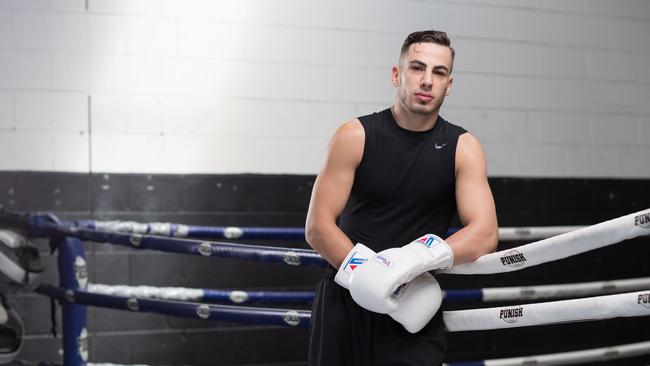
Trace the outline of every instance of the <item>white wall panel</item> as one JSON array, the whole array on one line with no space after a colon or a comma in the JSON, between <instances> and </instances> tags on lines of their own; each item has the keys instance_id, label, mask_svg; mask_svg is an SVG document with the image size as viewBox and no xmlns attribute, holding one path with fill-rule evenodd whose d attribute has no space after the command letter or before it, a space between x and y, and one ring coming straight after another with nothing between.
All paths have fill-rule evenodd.
<instances>
[{"instance_id":1,"label":"white wall panel","mask_svg":"<svg viewBox=\"0 0 650 366\"><path fill-rule=\"evenodd\" d=\"M36 51L0 50L0 88L27 88L48 89L51 84L51 58L50 54L46 52Z\"/></svg>"},{"instance_id":2,"label":"white wall panel","mask_svg":"<svg viewBox=\"0 0 650 366\"><path fill-rule=\"evenodd\" d=\"M0 9L0 47L10 47L12 44L12 25L11 12L7 10Z\"/></svg>"},{"instance_id":3,"label":"white wall panel","mask_svg":"<svg viewBox=\"0 0 650 366\"><path fill-rule=\"evenodd\" d=\"M637 143L646 147L650 147L650 116L645 116L643 117L639 117L638 122L638 133L636 134L637 138ZM631 133L635 130L630 130Z\"/></svg>"},{"instance_id":4,"label":"white wall panel","mask_svg":"<svg viewBox=\"0 0 650 366\"><path fill-rule=\"evenodd\" d=\"M648 156L650 156L650 147L629 147L631 148L621 147L619 151L616 167L617 169L617 175L622 177L647 178L650 171L650 163L648 160Z\"/></svg>"},{"instance_id":5,"label":"white wall panel","mask_svg":"<svg viewBox=\"0 0 650 366\"><path fill-rule=\"evenodd\" d=\"M597 78L624 81L650 83L650 73L647 72L647 69L650 64L650 53L627 53L596 50L590 52L590 66L593 77Z\"/></svg>"},{"instance_id":6,"label":"white wall panel","mask_svg":"<svg viewBox=\"0 0 650 366\"><path fill-rule=\"evenodd\" d=\"M157 173L173 171L179 173L192 173L209 165L212 170L222 172L289 173L312 173L305 168L304 162L308 161L315 164L320 164L327 142L323 137L286 140L281 138L255 137L218 137L188 134L170 135L137 134L133 133L124 135L116 134L98 134L94 134L93 155L99 170L106 172L130 172L135 171Z\"/></svg>"},{"instance_id":7,"label":"white wall panel","mask_svg":"<svg viewBox=\"0 0 650 366\"><path fill-rule=\"evenodd\" d=\"M47 50L87 50L88 44L86 18L84 14L76 13L42 12L21 11L13 13L14 25L14 45L18 47L42 49Z\"/></svg>"},{"instance_id":8,"label":"white wall panel","mask_svg":"<svg viewBox=\"0 0 650 366\"><path fill-rule=\"evenodd\" d=\"M650 45L646 36L650 33L650 22L646 21L641 21L626 19L613 19L611 22L611 38L613 43L620 45L623 49L641 50L646 52L650 50Z\"/></svg>"},{"instance_id":9,"label":"white wall panel","mask_svg":"<svg viewBox=\"0 0 650 366\"><path fill-rule=\"evenodd\" d=\"M87 53L67 52L57 52L52 54L51 59L51 88L57 90L66 90L83 91L87 92L90 86L90 58Z\"/></svg>"},{"instance_id":10,"label":"white wall panel","mask_svg":"<svg viewBox=\"0 0 650 366\"><path fill-rule=\"evenodd\" d=\"M0 0L0 8L17 9L46 9L50 7L51 0Z\"/></svg>"},{"instance_id":11,"label":"white wall panel","mask_svg":"<svg viewBox=\"0 0 650 366\"><path fill-rule=\"evenodd\" d=\"M89 4L89 10L95 13L103 13L125 15L139 15L156 16L161 14L161 0L88 0ZM184 2L178 2L181 4Z\"/></svg>"},{"instance_id":12,"label":"white wall panel","mask_svg":"<svg viewBox=\"0 0 650 366\"><path fill-rule=\"evenodd\" d=\"M113 15L100 15L90 14L87 16L88 22L88 26L89 48L92 53L99 53L124 54L126 47L126 18Z\"/></svg>"},{"instance_id":13,"label":"white wall panel","mask_svg":"<svg viewBox=\"0 0 650 366\"><path fill-rule=\"evenodd\" d=\"M524 176L650 177L650 168L642 157L650 147L650 46L650 8L645 1L441 0L321 1L213 0L88 0L62 0L0 1L0 142L7 142L2 151L34 146L32 155L8 162L0 158L0 169L87 171L90 157L95 171L190 173L251 172L268 173L314 173L319 169L330 134L345 120L390 106L396 93L388 78L404 36L410 31L434 27L448 31L457 50L454 87L443 108L443 117L470 130L484 145L491 175ZM92 126L92 156L88 150L88 123ZM396 11L410 16L397 18Z\"/></svg>"},{"instance_id":14,"label":"white wall panel","mask_svg":"<svg viewBox=\"0 0 650 366\"><path fill-rule=\"evenodd\" d=\"M163 101L161 97L149 96L130 96L128 97L120 95L95 95L92 99L92 118L94 131L101 133L105 132L127 134L131 133L144 134L160 134L166 131L163 118L164 113L163 106ZM179 120L175 123L181 123Z\"/></svg>"},{"instance_id":15,"label":"white wall panel","mask_svg":"<svg viewBox=\"0 0 650 366\"><path fill-rule=\"evenodd\" d=\"M618 157L620 154L620 148L612 146L584 145L574 145L568 147L568 153L566 156L566 162L568 171L566 175L573 176L604 177L603 178L611 177L613 171L617 171ZM621 175L623 177L631 177L629 174Z\"/></svg>"},{"instance_id":16,"label":"white wall panel","mask_svg":"<svg viewBox=\"0 0 650 366\"><path fill-rule=\"evenodd\" d=\"M620 1L598 0L587 0L585 3L585 9L590 13L602 15L607 15L631 17L636 17L646 19L650 19L650 3L645 0L630 0Z\"/></svg>"},{"instance_id":17,"label":"white wall panel","mask_svg":"<svg viewBox=\"0 0 650 366\"><path fill-rule=\"evenodd\" d=\"M571 174L567 159L570 153L570 147L565 145L545 144L538 144L534 145L528 144L523 145L511 145L511 152L512 156L509 160L515 159L514 164L510 161L507 167L507 176L523 176L538 177L571 176Z\"/></svg>"},{"instance_id":18,"label":"white wall panel","mask_svg":"<svg viewBox=\"0 0 650 366\"><path fill-rule=\"evenodd\" d=\"M179 54L184 57L200 57L230 60L263 61L351 66L355 65L364 66L390 67L397 59L403 36L395 34L381 34L362 32L352 32L334 29L296 29L274 25L262 25L242 23L211 22L196 20L180 20L179 25Z\"/></svg>"},{"instance_id":19,"label":"white wall panel","mask_svg":"<svg viewBox=\"0 0 650 366\"><path fill-rule=\"evenodd\" d=\"M594 115L589 115L573 113L530 112L529 117L528 124L532 126L537 126L537 142L544 144L586 144L592 141L590 124Z\"/></svg>"},{"instance_id":20,"label":"white wall panel","mask_svg":"<svg viewBox=\"0 0 650 366\"><path fill-rule=\"evenodd\" d=\"M56 10L68 11L77 12L81 12L85 11L86 0L52 0L50 4L50 8Z\"/></svg>"},{"instance_id":21,"label":"white wall panel","mask_svg":"<svg viewBox=\"0 0 650 366\"><path fill-rule=\"evenodd\" d=\"M33 92L15 92L15 125L17 129L24 130L47 131L73 131L82 132L87 130L87 95L76 93L55 93Z\"/></svg>"},{"instance_id":22,"label":"white wall panel","mask_svg":"<svg viewBox=\"0 0 650 366\"><path fill-rule=\"evenodd\" d=\"M474 5L487 6L504 6L525 9L531 9L551 11L578 12L584 12L584 2L581 0L507 0L457 0L454 2L461 2ZM451 3L455 1L447 1Z\"/></svg>"},{"instance_id":23,"label":"white wall panel","mask_svg":"<svg viewBox=\"0 0 650 366\"><path fill-rule=\"evenodd\" d=\"M163 19L141 18L130 18L126 20L126 50L129 55L149 55L170 56L176 54L177 44L177 23L175 20Z\"/></svg>"},{"instance_id":24,"label":"white wall panel","mask_svg":"<svg viewBox=\"0 0 650 366\"><path fill-rule=\"evenodd\" d=\"M517 109L583 111L593 111L635 113L650 113L650 106L647 102L650 97L650 87L646 85L619 83L604 81L572 80L564 80L537 78L526 78L499 76L469 75L458 73L455 78L453 94L448 98L456 106L457 104L495 108L495 107ZM497 87L498 93L493 89Z\"/></svg>"},{"instance_id":25,"label":"white wall panel","mask_svg":"<svg viewBox=\"0 0 650 366\"><path fill-rule=\"evenodd\" d=\"M308 137L329 137L339 125L351 118L355 113L351 106L346 104L314 103L262 100L238 99L227 99L196 97L186 97L184 98L166 98L163 102L163 124L166 132L179 133L209 134L216 136L235 136Z\"/></svg>"},{"instance_id":26,"label":"white wall panel","mask_svg":"<svg viewBox=\"0 0 650 366\"><path fill-rule=\"evenodd\" d=\"M604 115L600 114L591 117L591 143L598 145L631 146L639 144L639 135L635 133L640 120L638 117L619 115ZM650 135L645 136L650 138Z\"/></svg>"},{"instance_id":27,"label":"white wall panel","mask_svg":"<svg viewBox=\"0 0 650 366\"><path fill-rule=\"evenodd\" d=\"M0 91L0 129L8 129L12 128L14 124L13 111L14 111L13 104L13 93L4 91Z\"/></svg>"},{"instance_id":28,"label":"white wall panel","mask_svg":"<svg viewBox=\"0 0 650 366\"><path fill-rule=\"evenodd\" d=\"M3 156L2 165L3 170L27 170L80 172L88 170L88 139L87 135L76 132L44 131L14 131L2 129L0 133L0 156Z\"/></svg>"}]
</instances>

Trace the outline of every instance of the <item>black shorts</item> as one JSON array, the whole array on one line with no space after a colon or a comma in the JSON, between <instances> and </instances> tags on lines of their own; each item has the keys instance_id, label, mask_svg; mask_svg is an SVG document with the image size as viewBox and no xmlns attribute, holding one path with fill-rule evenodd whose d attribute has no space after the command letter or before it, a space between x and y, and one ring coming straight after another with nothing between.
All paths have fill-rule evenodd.
<instances>
[{"instance_id":1,"label":"black shorts","mask_svg":"<svg viewBox=\"0 0 650 366\"><path fill-rule=\"evenodd\" d=\"M410 333L401 325L387 315L367 311L355 303L348 291L335 283L333 278L336 273L330 268L318 287L312 310L309 349L309 366L389 366L405 365L414 366L438 366L442 363L446 350L446 340L443 327L441 311L419 332L415 334Z\"/></svg>"}]
</instances>

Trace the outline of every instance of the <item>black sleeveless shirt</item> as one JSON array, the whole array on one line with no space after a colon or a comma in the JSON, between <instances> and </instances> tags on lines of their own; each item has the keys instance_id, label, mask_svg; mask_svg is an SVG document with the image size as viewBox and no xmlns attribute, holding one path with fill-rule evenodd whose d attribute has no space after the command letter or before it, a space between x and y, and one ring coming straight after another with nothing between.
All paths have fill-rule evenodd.
<instances>
[{"instance_id":1,"label":"black sleeveless shirt","mask_svg":"<svg viewBox=\"0 0 650 366\"><path fill-rule=\"evenodd\" d=\"M354 243L362 243L376 251L404 245L427 233L433 233L444 238L456 210L455 189L455 155L458 137L468 131L439 117L434 127L426 131L409 131L398 126L390 109L358 118L365 131L365 142L362 160L356 170L354 183L346 206L339 217L339 226Z\"/></svg>"}]
</instances>

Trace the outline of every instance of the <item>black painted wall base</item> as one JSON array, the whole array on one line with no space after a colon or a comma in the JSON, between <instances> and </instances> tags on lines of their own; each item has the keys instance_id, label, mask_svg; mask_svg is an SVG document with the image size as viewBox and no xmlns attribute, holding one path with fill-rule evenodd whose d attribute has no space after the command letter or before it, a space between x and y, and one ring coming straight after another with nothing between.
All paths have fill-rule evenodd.
<instances>
[{"instance_id":1,"label":"black painted wall base","mask_svg":"<svg viewBox=\"0 0 650 366\"><path fill-rule=\"evenodd\" d=\"M0 172L0 205L19 211L50 211L66 219L118 219L148 222L165 221L197 225L240 226L303 226L314 177L309 175L177 175L85 174L18 172ZM89 312L91 360L98 362L211 365L301 365L306 361L307 332L302 330L208 322L93 308ZM133 251L122 247L86 243L91 281L99 283L244 289L312 289L323 272L312 268L297 268L232 260L170 255L165 253ZM592 224L650 207L649 180L491 178L490 182L497 205L500 226L531 226ZM650 317L496 331L449 334L449 361L458 361L563 351L645 340L650 340ZM572 258L510 274L474 276L439 276L443 288L466 288L561 283L650 276L648 239L637 239ZM7 292L25 321L28 334L22 357L30 361L59 361L60 339L49 338L49 300L31 293L29 289L17 289L2 283L0 288ZM57 283L56 258L49 256L46 241L36 241L48 266L41 282ZM609 364L636 364L650 362L650 357L637 359ZM447 305L447 308L477 307L476 303ZM307 243L292 244L306 249ZM517 243L501 243L503 248Z\"/></svg>"}]
</instances>

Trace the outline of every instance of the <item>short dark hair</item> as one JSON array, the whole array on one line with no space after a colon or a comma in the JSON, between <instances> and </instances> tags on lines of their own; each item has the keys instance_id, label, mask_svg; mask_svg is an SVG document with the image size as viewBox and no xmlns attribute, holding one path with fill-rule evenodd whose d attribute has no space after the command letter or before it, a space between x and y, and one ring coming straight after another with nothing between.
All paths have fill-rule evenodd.
<instances>
[{"instance_id":1,"label":"short dark hair","mask_svg":"<svg viewBox=\"0 0 650 366\"><path fill-rule=\"evenodd\" d=\"M400 59L408 50L411 45L415 43L432 43L448 47L450 49L452 58L452 65L455 57L455 51L453 47L451 47L451 42L446 32L433 30L426 30L424 31L420 31L414 32L408 35L405 40L401 48Z\"/></svg>"}]
</instances>

